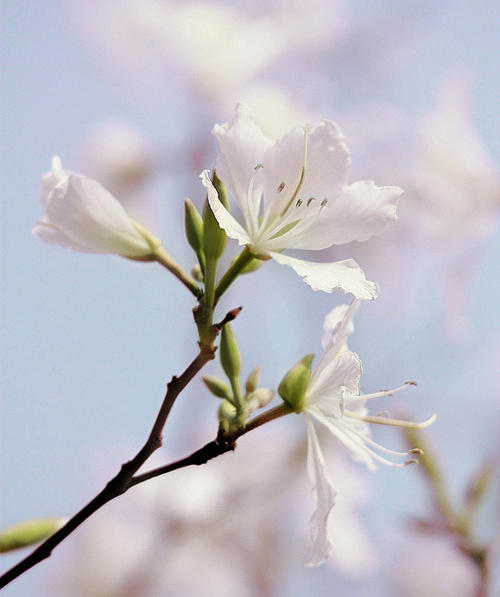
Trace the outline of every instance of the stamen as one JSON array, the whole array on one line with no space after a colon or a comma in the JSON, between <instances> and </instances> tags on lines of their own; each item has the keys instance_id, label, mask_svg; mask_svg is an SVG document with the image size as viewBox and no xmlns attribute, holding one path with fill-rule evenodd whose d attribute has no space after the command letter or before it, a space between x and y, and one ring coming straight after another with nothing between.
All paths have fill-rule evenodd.
<instances>
[{"instance_id":1,"label":"stamen","mask_svg":"<svg viewBox=\"0 0 500 597\"><path fill-rule=\"evenodd\" d=\"M254 168L254 170L258 171L260 169L264 167L262 163L258 163Z\"/></svg>"},{"instance_id":2,"label":"stamen","mask_svg":"<svg viewBox=\"0 0 500 597\"><path fill-rule=\"evenodd\" d=\"M418 465L419 463L420 462L416 459L411 459L404 462L405 467L406 466L414 464Z\"/></svg>"},{"instance_id":3,"label":"stamen","mask_svg":"<svg viewBox=\"0 0 500 597\"><path fill-rule=\"evenodd\" d=\"M285 182L283 180L278 187L277 190L278 192L282 192L285 186Z\"/></svg>"},{"instance_id":4,"label":"stamen","mask_svg":"<svg viewBox=\"0 0 500 597\"><path fill-rule=\"evenodd\" d=\"M378 417L390 417L390 412L387 410L381 410L375 415Z\"/></svg>"},{"instance_id":5,"label":"stamen","mask_svg":"<svg viewBox=\"0 0 500 597\"><path fill-rule=\"evenodd\" d=\"M316 200L316 198L312 197L310 197L307 201L307 207L310 207L308 206L312 203L311 202Z\"/></svg>"},{"instance_id":6,"label":"stamen","mask_svg":"<svg viewBox=\"0 0 500 597\"><path fill-rule=\"evenodd\" d=\"M420 448L413 448L408 451L409 454L424 455L424 450L423 450Z\"/></svg>"},{"instance_id":7,"label":"stamen","mask_svg":"<svg viewBox=\"0 0 500 597\"><path fill-rule=\"evenodd\" d=\"M328 198L325 197L321 202L320 205L321 207L325 207L326 206L328 202Z\"/></svg>"},{"instance_id":8,"label":"stamen","mask_svg":"<svg viewBox=\"0 0 500 597\"><path fill-rule=\"evenodd\" d=\"M365 400L387 396L391 397L395 394L406 389L411 385L416 385L416 382L412 382L406 381L403 385L393 389L382 389L377 392L368 394L361 394L357 396L351 396L351 398L356 399L356 398L360 399Z\"/></svg>"},{"instance_id":9,"label":"stamen","mask_svg":"<svg viewBox=\"0 0 500 597\"><path fill-rule=\"evenodd\" d=\"M363 443L367 444L380 451L385 453L397 456L407 456L414 453L411 451L406 451L402 452L393 450L386 447L376 442L369 437L364 435L360 432L350 427L346 427L344 431L352 434L359 438Z\"/></svg>"},{"instance_id":10,"label":"stamen","mask_svg":"<svg viewBox=\"0 0 500 597\"><path fill-rule=\"evenodd\" d=\"M309 129L305 128L304 141L304 152L303 163L299 180L298 184L290 200L281 213L280 217L284 216L294 201L298 194L301 188L304 181L307 159L307 152L308 134L308 130Z\"/></svg>"},{"instance_id":11,"label":"stamen","mask_svg":"<svg viewBox=\"0 0 500 597\"><path fill-rule=\"evenodd\" d=\"M296 203L296 207L300 207L302 205L303 201L301 198L299 198Z\"/></svg>"},{"instance_id":12,"label":"stamen","mask_svg":"<svg viewBox=\"0 0 500 597\"><path fill-rule=\"evenodd\" d=\"M362 416L348 410L345 410L345 415L368 423L378 424L411 429L422 429L431 425L437 418L437 414L435 413L428 419L421 423L382 417L368 416Z\"/></svg>"}]
</instances>

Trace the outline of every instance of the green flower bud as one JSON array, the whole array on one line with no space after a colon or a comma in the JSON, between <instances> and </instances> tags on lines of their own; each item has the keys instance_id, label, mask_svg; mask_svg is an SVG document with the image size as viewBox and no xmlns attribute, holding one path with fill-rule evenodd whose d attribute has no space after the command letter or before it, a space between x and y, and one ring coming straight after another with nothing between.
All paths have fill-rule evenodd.
<instances>
[{"instance_id":1,"label":"green flower bud","mask_svg":"<svg viewBox=\"0 0 500 597\"><path fill-rule=\"evenodd\" d=\"M47 538L64 525L67 519L57 518L48 518L44 519L36 519L24 522L10 527L0 532L0 553L9 551L20 548L26 547L39 542Z\"/></svg>"},{"instance_id":2,"label":"green flower bud","mask_svg":"<svg viewBox=\"0 0 500 597\"><path fill-rule=\"evenodd\" d=\"M256 390L259 382L260 374L260 367L257 367L251 372L246 381L245 386L245 390L247 395Z\"/></svg>"},{"instance_id":3,"label":"green flower bud","mask_svg":"<svg viewBox=\"0 0 500 597\"><path fill-rule=\"evenodd\" d=\"M217 260L222 254L226 245L227 237L225 231L221 229L217 220L214 215L207 199L205 203L203 211L203 249L206 259L210 259ZM229 210L229 199L224 185L217 177L214 172L212 181L217 191L220 200L225 207Z\"/></svg>"},{"instance_id":4,"label":"green flower bud","mask_svg":"<svg viewBox=\"0 0 500 597\"><path fill-rule=\"evenodd\" d=\"M222 380L214 376L207 375L202 377L203 381L210 392L215 396L219 398L227 399L231 404L233 401L233 397L230 389L228 385Z\"/></svg>"},{"instance_id":5,"label":"green flower bud","mask_svg":"<svg viewBox=\"0 0 500 597\"><path fill-rule=\"evenodd\" d=\"M225 324L222 329L220 347L220 360L223 368L227 376L230 380L236 379L239 377L241 365L241 358L239 349L233 332L229 324Z\"/></svg>"},{"instance_id":6,"label":"green flower bud","mask_svg":"<svg viewBox=\"0 0 500 597\"><path fill-rule=\"evenodd\" d=\"M283 378L278 388L278 393L287 404L296 412L302 412L304 405L304 399L311 373L311 365L314 355L309 354L296 363L286 374Z\"/></svg>"},{"instance_id":7,"label":"green flower bud","mask_svg":"<svg viewBox=\"0 0 500 597\"><path fill-rule=\"evenodd\" d=\"M233 404L226 400L222 400L219 407L218 412L219 423L222 429L227 432L233 428L237 428L237 410Z\"/></svg>"},{"instance_id":8,"label":"green flower bud","mask_svg":"<svg viewBox=\"0 0 500 597\"><path fill-rule=\"evenodd\" d=\"M203 221L201 216L194 205L189 198L185 198L185 230L187 239L190 245L195 252L201 265L204 266L203 243Z\"/></svg>"},{"instance_id":9,"label":"green flower bud","mask_svg":"<svg viewBox=\"0 0 500 597\"><path fill-rule=\"evenodd\" d=\"M246 398L247 402L248 411L251 412L259 408L263 408L265 406L271 401L274 396L274 391L268 388L259 388L249 394Z\"/></svg>"}]
</instances>

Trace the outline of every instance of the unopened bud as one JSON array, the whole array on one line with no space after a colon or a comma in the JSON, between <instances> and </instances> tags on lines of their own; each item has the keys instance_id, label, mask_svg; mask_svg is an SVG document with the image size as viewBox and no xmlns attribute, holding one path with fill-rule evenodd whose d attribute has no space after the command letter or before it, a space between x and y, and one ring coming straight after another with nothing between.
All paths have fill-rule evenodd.
<instances>
[{"instance_id":1,"label":"unopened bud","mask_svg":"<svg viewBox=\"0 0 500 597\"><path fill-rule=\"evenodd\" d=\"M247 394L254 392L257 388L259 382L260 374L260 367L257 367L251 372L246 381L245 386L245 390Z\"/></svg>"},{"instance_id":2,"label":"unopened bud","mask_svg":"<svg viewBox=\"0 0 500 597\"><path fill-rule=\"evenodd\" d=\"M187 239L190 245L200 259L203 249L203 221L201 216L194 205L189 198L185 198L185 230Z\"/></svg>"},{"instance_id":3,"label":"unopened bud","mask_svg":"<svg viewBox=\"0 0 500 597\"><path fill-rule=\"evenodd\" d=\"M223 368L228 378L231 380L239 377L241 365L241 360L240 353L234 334L229 324L225 324L222 330L220 348L220 360Z\"/></svg>"},{"instance_id":4,"label":"unopened bud","mask_svg":"<svg viewBox=\"0 0 500 597\"><path fill-rule=\"evenodd\" d=\"M294 365L286 374L283 378L278 388L278 392L282 399L296 412L302 412L304 405L304 400L311 373L311 365L314 355L310 353Z\"/></svg>"},{"instance_id":5,"label":"unopened bud","mask_svg":"<svg viewBox=\"0 0 500 597\"><path fill-rule=\"evenodd\" d=\"M265 407L272 399L274 395L274 391L268 388L259 388L248 395L246 399L249 412L251 412L259 408Z\"/></svg>"},{"instance_id":6,"label":"unopened bud","mask_svg":"<svg viewBox=\"0 0 500 597\"><path fill-rule=\"evenodd\" d=\"M222 380L214 376L208 375L202 377L203 381L210 392L216 397L226 399L231 403L233 399L231 391L228 385Z\"/></svg>"},{"instance_id":7,"label":"unopened bud","mask_svg":"<svg viewBox=\"0 0 500 597\"><path fill-rule=\"evenodd\" d=\"M47 518L43 519L37 519L24 522L10 527L0 532L0 553L26 547L39 542L49 537L66 523L67 519L59 518Z\"/></svg>"},{"instance_id":8,"label":"unopened bud","mask_svg":"<svg viewBox=\"0 0 500 597\"><path fill-rule=\"evenodd\" d=\"M236 425L237 417L237 411L234 405L226 400L222 400L219 407L218 412L219 423L222 429L227 432L231 429Z\"/></svg>"}]
</instances>

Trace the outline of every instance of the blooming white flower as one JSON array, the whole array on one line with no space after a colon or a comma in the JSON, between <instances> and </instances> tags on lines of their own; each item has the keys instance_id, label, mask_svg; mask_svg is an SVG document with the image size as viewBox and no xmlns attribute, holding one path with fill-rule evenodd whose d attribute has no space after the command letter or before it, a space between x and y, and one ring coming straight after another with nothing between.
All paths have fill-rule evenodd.
<instances>
[{"instance_id":1,"label":"blooming white flower","mask_svg":"<svg viewBox=\"0 0 500 597\"><path fill-rule=\"evenodd\" d=\"M370 438L369 423L418 428L428 426L435 420L436 414L423 423L415 423L388 418L384 416L367 416L366 400L391 395L416 382L407 382L398 388L367 394L360 394L359 382L362 370L358 356L346 348L346 339L353 330L352 318L360 303L355 299L350 306L344 305L335 308L325 319L326 336L323 340L324 352L317 366L310 376L304 394L294 408L305 415L308 433L308 473L316 491L317 508L311 519L311 529L313 548L308 565L318 565L325 560L332 546L329 534L328 521L335 499L336 491L328 476L314 421L319 422L343 444L355 459L364 463L372 471L377 461L390 466L401 467L416 461L412 459L399 462L395 462L384 457L384 453L403 458L421 451L416 449L405 452L397 452L380 445Z\"/></svg>"},{"instance_id":2,"label":"blooming white flower","mask_svg":"<svg viewBox=\"0 0 500 597\"><path fill-rule=\"evenodd\" d=\"M202 181L208 192L208 198L216 218L229 237L236 239L240 245L247 245L253 253L291 267L315 290L331 292L339 288L361 299L374 299L377 295L377 285L367 280L356 262L351 259L330 263L309 262L282 254L283 249L321 250L333 245L366 240L375 234L382 233L389 221L396 219L396 205L402 193L398 187L377 187L372 181L360 181L347 186L350 156L339 129L333 122L326 120L312 128L296 127L274 142L264 135L255 122L250 107L240 103L236 109L236 117L230 124L216 125L212 132L218 139L221 151L216 159L216 173L232 194L242 213L245 225L240 224L223 206L210 179L208 171L201 172Z\"/></svg>"},{"instance_id":3,"label":"blooming white flower","mask_svg":"<svg viewBox=\"0 0 500 597\"><path fill-rule=\"evenodd\" d=\"M135 259L149 259L160 246L160 241L151 235L141 226L130 219L119 201L96 181L79 174L63 169L59 158L54 157L52 161L52 169L42 177L40 199L44 212L42 219L33 227L33 234L48 243L68 247L80 252L97 253L112 253Z\"/></svg>"}]
</instances>

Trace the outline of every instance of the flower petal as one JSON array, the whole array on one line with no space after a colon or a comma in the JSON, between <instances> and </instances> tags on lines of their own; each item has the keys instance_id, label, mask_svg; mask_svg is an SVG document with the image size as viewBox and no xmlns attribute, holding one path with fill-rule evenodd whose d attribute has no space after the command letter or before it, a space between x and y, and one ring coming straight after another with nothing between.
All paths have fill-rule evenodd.
<instances>
[{"instance_id":1,"label":"flower petal","mask_svg":"<svg viewBox=\"0 0 500 597\"><path fill-rule=\"evenodd\" d=\"M213 212L220 226L226 233L229 237L238 240L239 244L242 245L251 244L251 239L247 232L227 210L219 199L217 191L213 185L208 174L208 171L204 170L200 175L203 184L207 190L207 197Z\"/></svg>"},{"instance_id":2,"label":"flower petal","mask_svg":"<svg viewBox=\"0 0 500 597\"><path fill-rule=\"evenodd\" d=\"M281 214L292 198L298 186L305 158L305 172L301 187L295 198L304 200L296 213L302 218L307 212L307 200L313 197L318 205L326 197L335 197L346 183L350 165L350 154L343 141L343 137L337 125L325 119L320 125L307 128L307 140L305 127L295 128L279 139L269 148L263 158L264 198L265 210L270 216ZM294 210L295 206L289 208Z\"/></svg>"},{"instance_id":3,"label":"flower petal","mask_svg":"<svg viewBox=\"0 0 500 597\"><path fill-rule=\"evenodd\" d=\"M77 244L66 237L44 216L42 219L35 224L32 230L32 234L47 243L64 247L70 247L77 251L86 252L93 252Z\"/></svg>"},{"instance_id":4,"label":"flower petal","mask_svg":"<svg viewBox=\"0 0 500 597\"><path fill-rule=\"evenodd\" d=\"M329 197L321 212L301 222L301 227L295 231L297 238L292 242L289 238L287 246L291 248L323 249L336 244L342 244L354 241L365 241L374 235L381 235L390 221L397 219L396 210L397 204L403 193L402 189L392 186L378 187L371 181L359 181L349 186L345 186L337 197Z\"/></svg>"},{"instance_id":5,"label":"flower petal","mask_svg":"<svg viewBox=\"0 0 500 597\"><path fill-rule=\"evenodd\" d=\"M259 201L262 190L261 185L256 184L251 198L248 198L247 193L257 164L261 163L268 147L272 144L271 140L264 135L254 119L254 114L250 107L243 103L239 103L236 107L236 114L232 122L214 126L211 133L218 139L220 151L216 159L216 172L218 177L233 195L245 215L247 211L246 201Z\"/></svg>"},{"instance_id":6,"label":"flower petal","mask_svg":"<svg viewBox=\"0 0 500 597\"><path fill-rule=\"evenodd\" d=\"M307 563L308 566L316 566L324 562L328 556L333 546L328 534L328 520L335 502L336 491L327 474L323 455L313 423L310 417L304 412L307 424L308 436L307 471L316 493L316 508L310 520L311 534L313 545L311 554Z\"/></svg>"},{"instance_id":7,"label":"flower petal","mask_svg":"<svg viewBox=\"0 0 500 597\"><path fill-rule=\"evenodd\" d=\"M369 435L369 429L368 425L350 418L347 423L345 417L339 418L328 417L318 409L313 406L306 411L311 415L329 430L346 449L350 452L352 457L356 460L364 463L369 470L375 470L376 467L369 449L358 439L354 439L349 433L349 427L355 428L358 433Z\"/></svg>"},{"instance_id":8,"label":"flower petal","mask_svg":"<svg viewBox=\"0 0 500 597\"><path fill-rule=\"evenodd\" d=\"M45 208L47 218L71 244L74 249L100 253L115 253L129 257L144 256L151 253L151 247L135 228L117 199L97 182L82 175L71 173L54 187L47 200Z\"/></svg>"},{"instance_id":9,"label":"flower petal","mask_svg":"<svg viewBox=\"0 0 500 597\"><path fill-rule=\"evenodd\" d=\"M305 398L306 406L313 405L319 409L327 416L339 418L343 412L343 395L345 391L351 394L359 394L359 381L362 371L360 359L356 354L350 351L345 351L337 356L330 357L328 353L325 354L311 376Z\"/></svg>"},{"instance_id":10,"label":"flower petal","mask_svg":"<svg viewBox=\"0 0 500 597\"><path fill-rule=\"evenodd\" d=\"M310 262L274 252L270 252L270 255L274 260L283 265L287 265L293 268L299 276L303 277L305 282L312 287L313 290L321 290L327 292L333 292L338 289L347 292L352 293L356 298L366 300L372 300L376 298L378 294L378 287L376 283L366 280L364 273L355 261L351 259L337 262L327 263Z\"/></svg>"}]
</instances>

